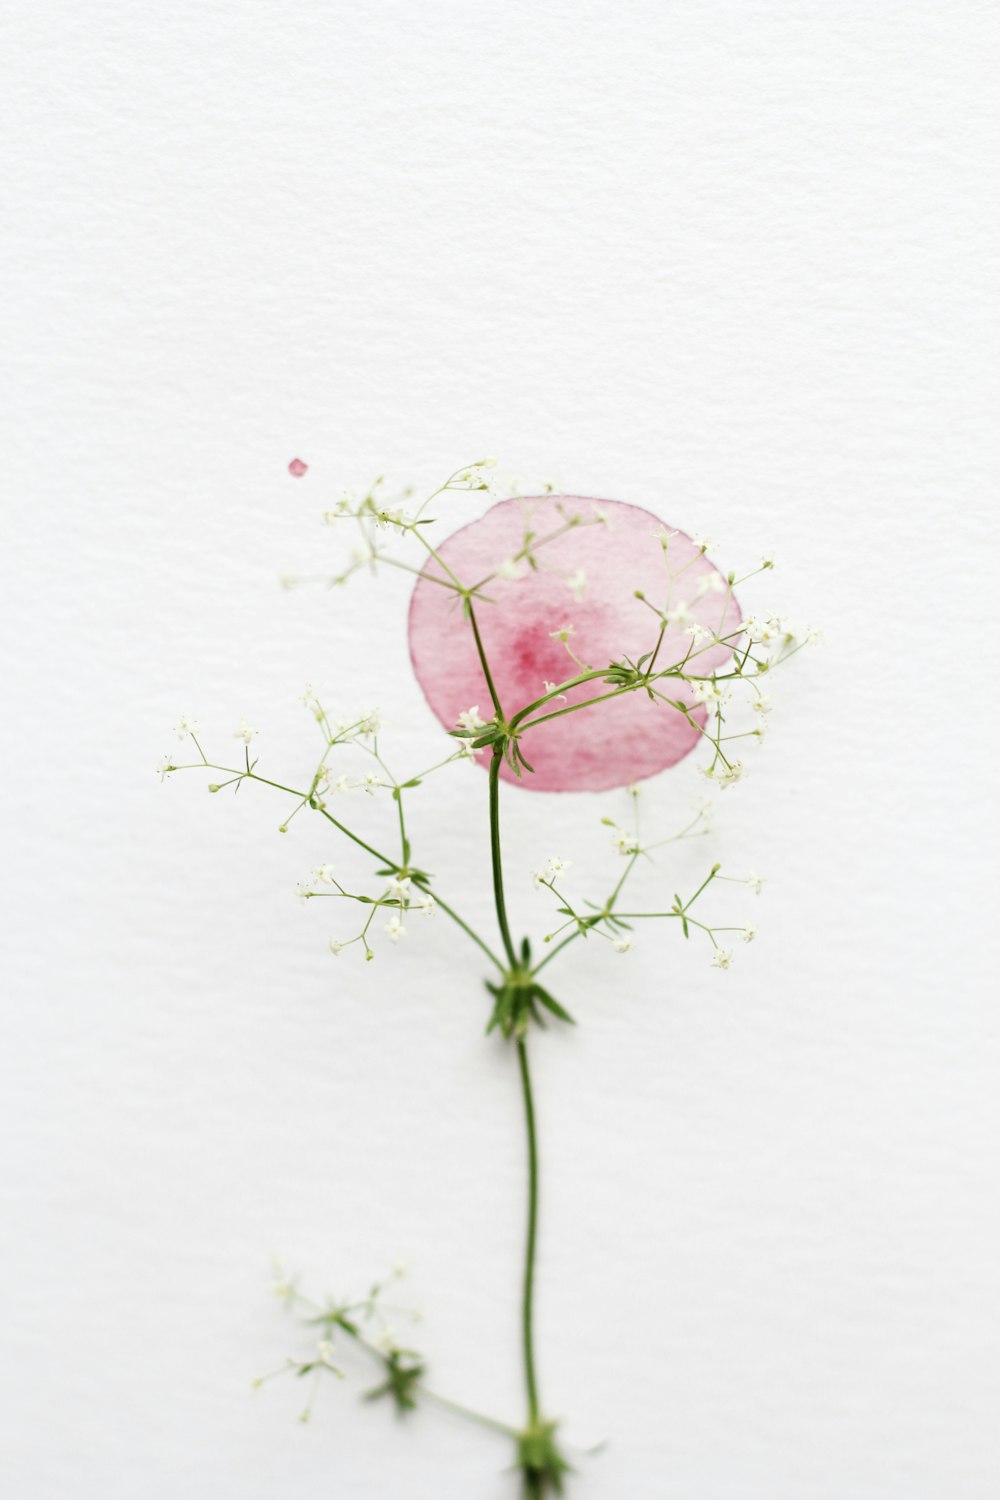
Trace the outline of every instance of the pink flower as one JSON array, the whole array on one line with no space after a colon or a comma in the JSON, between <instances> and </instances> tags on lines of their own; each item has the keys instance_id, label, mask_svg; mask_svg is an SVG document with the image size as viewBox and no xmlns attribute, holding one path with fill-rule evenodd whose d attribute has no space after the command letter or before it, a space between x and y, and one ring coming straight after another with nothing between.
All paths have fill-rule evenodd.
<instances>
[{"instance_id":1,"label":"pink flower","mask_svg":"<svg viewBox=\"0 0 1000 1500\"><path fill-rule=\"evenodd\" d=\"M299 458L295 458L288 464L288 472L294 477L298 478L304 476L308 469L308 465Z\"/></svg>"}]
</instances>

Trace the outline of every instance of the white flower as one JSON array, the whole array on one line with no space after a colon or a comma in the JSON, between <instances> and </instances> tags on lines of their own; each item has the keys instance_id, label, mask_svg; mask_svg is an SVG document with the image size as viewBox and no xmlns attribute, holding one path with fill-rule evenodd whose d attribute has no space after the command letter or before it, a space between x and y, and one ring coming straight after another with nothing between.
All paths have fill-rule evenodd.
<instances>
[{"instance_id":1,"label":"white flower","mask_svg":"<svg viewBox=\"0 0 1000 1500\"><path fill-rule=\"evenodd\" d=\"M338 500L333 508L325 510L322 514L323 523L327 525L334 525L339 520L349 515L354 515L359 513L355 496L345 495Z\"/></svg>"},{"instance_id":2,"label":"white flower","mask_svg":"<svg viewBox=\"0 0 1000 1500\"><path fill-rule=\"evenodd\" d=\"M566 580L567 586L578 601L582 600L587 588L587 577L584 569L578 569L575 574L570 577Z\"/></svg>"},{"instance_id":3,"label":"white flower","mask_svg":"<svg viewBox=\"0 0 1000 1500\"><path fill-rule=\"evenodd\" d=\"M386 924L384 929L392 942L396 943L402 937L406 936L406 930L399 915L395 913Z\"/></svg>"},{"instance_id":4,"label":"white flower","mask_svg":"<svg viewBox=\"0 0 1000 1500\"><path fill-rule=\"evenodd\" d=\"M652 533L661 543L665 550L668 547L669 541L679 533L675 532L665 527L660 527Z\"/></svg>"},{"instance_id":5,"label":"white flower","mask_svg":"<svg viewBox=\"0 0 1000 1500\"><path fill-rule=\"evenodd\" d=\"M511 558L501 563L496 570L497 576L509 581L517 581L524 576L526 569L524 562Z\"/></svg>"},{"instance_id":6,"label":"white flower","mask_svg":"<svg viewBox=\"0 0 1000 1500\"><path fill-rule=\"evenodd\" d=\"M572 622L559 629L549 632L549 638L558 639L564 643L576 632Z\"/></svg>"},{"instance_id":7,"label":"white flower","mask_svg":"<svg viewBox=\"0 0 1000 1500\"><path fill-rule=\"evenodd\" d=\"M708 573L703 574L697 579L696 590L699 597L709 592L725 592L726 583L719 572L714 570Z\"/></svg>"},{"instance_id":8,"label":"white flower","mask_svg":"<svg viewBox=\"0 0 1000 1500\"><path fill-rule=\"evenodd\" d=\"M728 767L723 766L717 769L716 781L719 786L723 789L744 779L746 771L742 761L734 759Z\"/></svg>"},{"instance_id":9,"label":"white flower","mask_svg":"<svg viewBox=\"0 0 1000 1500\"><path fill-rule=\"evenodd\" d=\"M347 792L350 788L350 784L346 775L341 775L331 784L330 791L334 793L339 792Z\"/></svg>"},{"instance_id":10,"label":"white flower","mask_svg":"<svg viewBox=\"0 0 1000 1500\"><path fill-rule=\"evenodd\" d=\"M617 939L613 940L613 946L616 952L621 953L626 953L632 949L633 943L631 937L622 937Z\"/></svg>"},{"instance_id":11,"label":"white flower","mask_svg":"<svg viewBox=\"0 0 1000 1500\"><path fill-rule=\"evenodd\" d=\"M382 721L379 709L365 709L362 714L358 727L358 732L364 736L372 736L377 735L382 727Z\"/></svg>"},{"instance_id":12,"label":"white flower","mask_svg":"<svg viewBox=\"0 0 1000 1500\"><path fill-rule=\"evenodd\" d=\"M694 535L691 539L693 545L703 554L714 549L714 542L709 538L699 535Z\"/></svg>"},{"instance_id":13,"label":"white flower","mask_svg":"<svg viewBox=\"0 0 1000 1500\"><path fill-rule=\"evenodd\" d=\"M764 570L772 569L776 566L773 552L769 550L761 557L759 567Z\"/></svg>"},{"instance_id":14,"label":"white flower","mask_svg":"<svg viewBox=\"0 0 1000 1500\"><path fill-rule=\"evenodd\" d=\"M765 882L763 877L754 872L749 872L746 883L753 893L759 895Z\"/></svg>"},{"instance_id":15,"label":"white flower","mask_svg":"<svg viewBox=\"0 0 1000 1500\"><path fill-rule=\"evenodd\" d=\"M320 866L315 869L313 878L316 882L335 884L335 866L328 863Z\"/></svg>"},{"instance_id":16,"label":"white flower","mask_svg":"<svg viewBox=\"0 0 1000 1500\"><path fill-rule=\"evenodd\" d=\"M485 728L487 721L483 720L479 714L478 704L458 714L457 722L462 730L475 734Z\"/></svg>"},{"instance_id":17,"label":"white flower","mask_svg":"<svg viewBox=\"0 0 1000 1500\"><path fill-rule=\"evenodd\" d=\"M361 785L367 794L374 796L376 792L383 784L374 772L367 772Z\"/></svg>"},{"instance_id":18,"label":"white flower","mask_svg":"<svg viewBox=\"0 0 1000 1500\"><path fill-rule=\"evenodd\" d=\"M808 626L805 630L803 636L803 643L807 645L814 644L821 644L823 640L822 632L818 627Z\"/></svg>"},{"instance_id":19,"label":"white flower","mask_svg":"<svg viewBox=\"0 0 1000 1500\"><path fill-rule=\"evenodd\" d=\"M175 769L169 756L164 756L158 764L156 770L160 776L161 780L165 779L166 775Z\"/></svg>"},{"instance_id":20,"label":"white flower","mask_svg":"<svg viewBox=\"0 0 1000 1500\"><path fill-rule=\"evenodd\" d=\"M410 909L418 912L425 917L429 917L434 911L436 904L434 897L428 892L422 892L418 900L411 903Z\"/></svg>"},{"instance_id":21,"label":"white flower","mask_svg":"<svg viewBox=\"0 0 1000 1500\"><path fill-rule=\"evenodd\" d=\"M712 960L712 966L725 970L729 969L731 965L733 957L733 950L729 949L717 949Z\"/></svg>"},{"instance_id":22,"label":"white flower","mask_svg":"<svg viewBox=\"0 0 1000 1500\"><path fill-rule=\"evenodd\" d=\"M769 713L772 707L772 701L770 696L761 690L755 690L752 702L752 706L755 712L762 715Z\"/></svg>"},{"instance_id":23,"label":"white flower","mask_svg":"<svg viewBox=\"0 0 1000 1500\"><path fill-rule=\"evenodd\" d=\"M757 929L754 923L746 923L741 930L741 937L743 941L749 943L755 938Z\"/></svg>"},{"instance_id":24,"label":"white flower","mask_svg":"<svg viewBox=\"0 0 1000 1500\"><path fill-rule=\"evenodd\" d=\"M630 856L639 852L639 842L635 835L616 826L611 841L611 846L624 856Z\"/></svg>"},{"instance_id":25,"label":"white flower","mask_svg":"<svg viewBox=\"0 0 1000 1500\"><path fill-rule=\"evenodd\" d=\"M300 881L295 884L295 894L303 904L312 897L313 893L306 882Z\"/></svg>"},{"instance_id":26,"label":"white flower","mask_svg":"<svg viewBox=\"0 0 1000 1500\"><path fill-rule=\"evenodd\" d=\"M717 683L713 678L694 681L690 684L693 697L696 703L707 707L714 708L722 701L723 694Z\"/></svg>"},{"instance_id":27,"label":"white flower","mask_svg":"<svg viewBox=\"0 0 1000 1500\"><path fill-rule=\"evenodd\" d=\"M373 513L376 527L382 529L392 526L404 530L412 524L412 519L401 507L390 510L386 508L381 509L373 507Z\"/></svg>"},{"instance_id":28,"label":"white flower","mask_svg":"<svg viewBox=\"0 0 1000 1500\"><path fill-rule=\"evenodd\" d=\"M241 722L239 729L233 733L233 737L242 740L247 747L258 733L257 729L249 726L245 718Z\"/></svg>"},{"instance_id":29,"label":"white flower","mask_svg":"<svg viewBox=\"0 0 1000 1500\"><path fill-rule=\"evenodd\" d=\"M485 458L478 463L478 467L483 468L492 468L496 467L497 463L496 457L490 456Z\"/></svg>"},{"instance_id":30,"label":"white flower","mask_svg":"<svg viewBox=\"0 0 1000 1500\"><path fill-rule=\"evenodd\" d=\"M547 680L543 681L543 689L546 694L554 694L556 701L566 701L566 694L555 694L555 689L557 685Z\"/></svg>"},{"instance_id":31,"label":"white flower","mask_svg":"<svg viewBox=\"0 0 1000 1500\"><path fill-rule=\"evenodd\" d=\"M457 758L466 758L474 762L480 756L484 753L483 747L475 748L470 740L462 740L456 753Z\"/></svg>"},{"instance_id":32,"label":"white flower","mask_svg":"<svg viewBox=\"0 0 1000 1500\"><path fill-rule=\"evenodd\" d=\"M757 736L758 742L762 741L769 731L769 725L767 719L762 715L757 718L755 727L752 733Z\"/></svg>"},{"instance_id":33,"label":"white flower","mask_svg":"<svg viewBox=\"0 0 1000 1500\"><path fill-rule=\"evenodd\" d=\"M176 727L176 732L178 739L182 740L188 736L194 736L197 731L197 725L194 721L187 718L181 718Z\"/></svg>"},{"instance_id":34,"label":"white flower","mask_svg":"<svg viewBox=\"0 0 1000 1500\"><path fill-rule=\"evenodd\" d=\"M691 619L690 609L686 601L679 601L678 603L665 611L663 617L664 621L669 624L686 625Z\"/></svg>"},{"instance_id":35,"label":"white flower","mask_svg":"<svg viewBox=\"0 0 1000 1500\"><path fill-rule=\"evenodd\" d=\"M564 861L554 856L549 858L544 867L539 871L531 872L534 883L537 887L544 883L551 883L567 870L570 866L569 862Z\"/></svg>"},{"instance_id":36,"label":"white flower","mask_svg":"<svg viewBox=\"0 0 1000 1500\"><path fill-rule=\"evenodd\" d=\"M613 529L613 524L611 520L609 512L604 508L597 506L592 506L592 515L595 521L603 525L609 530Z\"/></svg>"},{"instance_id":37,"label":"white flower","mask_svg":"<svg viewBox=\"0 0 1000 1500\"><path fill-rule=\"evenodd\" d=\"M714 632L696 622L685 628L684 634L690 637L695 644L714 638Z\"/></svg>"},{"instance_id":38,"label":"white flower","mask_svg":"<svg viewBox=\"0 0 1000 1500\"><path fill-rule=\"evenodd\" d=\"M412 877L393 875L388 882L386 893L391 899L403 901L409 897Z\"/></svg>"},{"instance_id":39,"label":"white flower","mask_svg":"<svg viewBox=\"0 0 1000 1500\"><path fill-rule=\"evenodd\" d=\"M320 1362L332 1367L333 1360L334 1346L330 1340L322 1340L318 1342L316 1347Z\"/></svg>"},{"instance_id":40,"label":"white flower","mask_svg":"<svg viewBox=\"0 0 1000 1500\"><path fill-rule=\"evenodd\" d=\"M743 622L743 628L751 641L756 644L766 644L786 635L787 631L783 622L778 616L750 616Z\"/></svg>"},{"instance_id":41,"label":"white flower","mask_svg":"<svg viewBox=\"0 0 1000 1500\"><path fill-rule=\"evenodd\" d=\"M329 942L329 950L334 956L338 956L346 945L343 941L332 937Z\"/></svg>"}]
</instances>

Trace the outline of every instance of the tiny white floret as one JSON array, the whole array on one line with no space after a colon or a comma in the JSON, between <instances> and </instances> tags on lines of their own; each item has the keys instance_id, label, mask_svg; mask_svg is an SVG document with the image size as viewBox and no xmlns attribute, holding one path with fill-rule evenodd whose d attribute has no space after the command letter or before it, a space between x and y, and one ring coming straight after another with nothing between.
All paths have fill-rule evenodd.
<instances>
[{"instance_id":1,"label":"tiny white floret","mask_svg":"<svg viewBox=\"0 0 1000 1500\"><path fill-rule=\"evenodd\" d=\"M696 590L698 595L702 596L709 592L725 592L726 583L719 572L712 570L711 572L703 574L697 579Z\"/></svg>"}]
</instances>

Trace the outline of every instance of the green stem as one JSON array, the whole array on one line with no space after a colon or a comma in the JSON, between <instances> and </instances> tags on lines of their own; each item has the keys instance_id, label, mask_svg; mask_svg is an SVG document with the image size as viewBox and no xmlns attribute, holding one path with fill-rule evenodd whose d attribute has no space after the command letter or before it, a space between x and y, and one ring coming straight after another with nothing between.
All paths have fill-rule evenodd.
<instances>
[{"instance_id":1,"label":"green stem","mask_svg":"<svg viewBox=\"0 0 1000 1500\"><path fill-rule=\"evenodd\" d=\"M507 918L503 885L499 819L499 776L502 754L495 746L489 770L490 826L492 869L496 912L504 948L511 967L517 966L517 958Z\"/></svg>"},{"instance_id":2,"label":"green stem","mask_svg":"<svg viewBox=\"0 0 1000 1500\"><path fill-rule=\"evenodd\" d=\"M421 1379L414 1381L414 1388L423 1398L476 1424L516 1439L518 1431L509 1424L480 1412L441 1394L428 1387ZM387 1364L386 1356L379 1348L358 1331L341 1323L339 1327L380 1366L385 1368Z\"/></svg>"},{"instance_id":3,"label":"green stem","mask_svg":"<svg viewBox=\"0 0 1000 1500\"><path fill-rule=\"evenodd\" d=\"M523 1284L522 1315L524 1366L530 1423L536 1423L540 1414L534 1358L533 1315L535 1258L536 1252L539 1186L536 1124L526 1044L523 1037L518 1037L516 1045L522 1086L527 1136L529 1177L528 1216ZM497 917L506 954L513 969L518 965L507 918L503 887L499 819L499 776L502 752L495 748L489 769L491 847L494 893Z\"/></svg>"},{"instance_id":4,"label":"green stem","mask_svg":"<svg viewBox=\"0 0 1000 1500\"><path fill-rule=\"evenodd\" d=\"M617 688L610 692L568 705L564 708L556 710L521 723L520 727L527 729L564 715L578 711L582 708L615 698L636 690L637 684L630 684L626 686Z\"/></svg>"},{"instance_id":5,"label":"green stem","mask_svg":"<svg viewBox=\"0 0 1000 1500\"><path fill-rule=\"evenodd\" d=\"M551 960L564 948L570 943L582 935L578 925L574 930L553 947L546 955L532 970L533 977L540 973Z\"/></svg>"},{"instance_id":6,"label":"green stem","mask_svg":"<svg viewBox=\"0 0 1000 1500\"><path fill-rule=\"evenodd\" d=\"M524 1104L527 1134L529 1175L528 1219L527 1229L523 1286L522 1319L524 1364L530 1423L536 1422L540 1414L534 1356L533 1313L535 1260L536 1252L539 1182L536 1125L526 1043L523 1038L518 1038L517 1048Z\"/></svg>"},{"instance_id":7,"label":"green stem","mask_svg":"<svg viewBox=\"0 0 1000 1500\"><path fill-rule=\"evenodd\" d=\"M467 598L468 613L474 636L477 651L496 715L502 720L503 713L501 704L488 662L480 634L471 598Z\"/></svg>"},{"instance_id":8,"label":"green stem","mask_svg":"<svg viewBox=\"0 0 1000 1500\"><path fill-rule=\"evenodd\" d=\"M450 917L479 947L502 974L504 970L504 965L498 957L485 942L433 889L428 887L429 893L433 895L436 905ZM417 881L418 888L424 889L422 882Z\"/></svg>"},{"instance_id":9,"label":"green stem","mask_svg":"<svg viewBox=\"0 0 1000 1500\"><path fill-rule=\"evenodd\" d=\"M481 937L437 893L429 884L417 879L418 888L431 891L436 903L456 925L460 927L502 973L504 966ZM397 868L396 862L363 840L324 808L314 808L340 832L386 867ZM222 771L236 778L250 779L300 798L304 805L309 803L309 795L258 775L254 772L240 771L217 765L206 760L203 764L204 768ZM187 767L177 767L178 771Z\"/></svg>"}]
</instances>

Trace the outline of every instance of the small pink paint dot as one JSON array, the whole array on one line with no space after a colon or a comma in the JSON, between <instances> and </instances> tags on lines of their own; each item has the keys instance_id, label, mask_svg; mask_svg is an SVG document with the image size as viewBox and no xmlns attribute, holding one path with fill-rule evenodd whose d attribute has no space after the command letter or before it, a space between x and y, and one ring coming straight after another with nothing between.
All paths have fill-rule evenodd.
<instances>
[{"instance_id":1,"label":"small pink paint dot","mask_svg":"<svg viewBox=\"0 0 1000 1500\"><path fill-rule=\"evenodd\" d=\"M307 473L308 465L299 458L295 458L288 464L288 472L294 477L302 477Z\"/></svg>"},{"instance_id":2,"label":"small pink paint dot","mask_svg":"<svg viewBox=\"0 0 1000 1500\"><path fill-rule=\"evenodd\" d=\"M537 551L538 568L507 566L481 590L489 598L475 604L477 622L503 709L508 717L579 670L557 633L572 624L568 643L580 660L597 668L627 657L634 661L654 648L659 628L657 615L635 595L639 589L656 609L680 611L665 635L658 659L660 667L679 661L692 644L686 628L697 623L713 634L735 630L742 616L716 568L684 533L670 531L668 560L676 578L671 586L659 533L665 523L648 511L626 503L565 496L504 500L436 548L443 563L465 585L475 584L512 559L522 548L527 515L537 541L565 526L565 514L581 514L588 521L603 513L605 523L575 527ZM518 781L504 765L504 779L536 791L602 790L642 780L678 762L696 746L701 735L680 711L639 691L553 719L525 731L520 743L535 772ZM410 605L409 640L414 669L430 706L446 729L456 728L459 714L476 705L483 720L494 712L471 629L454 591L440 584L447 574L430 558L416 584ZM707 674L732 655L727 646L699 650L697 671ZM669 684L669 696L689 704L696 723L705 724L705 710L695 706L690 688L680 682ZM567 701L584 701L610 689L599 681L567 690ZM540 712L565 707L556 700Z\"/></svg>"}]
</instances>

